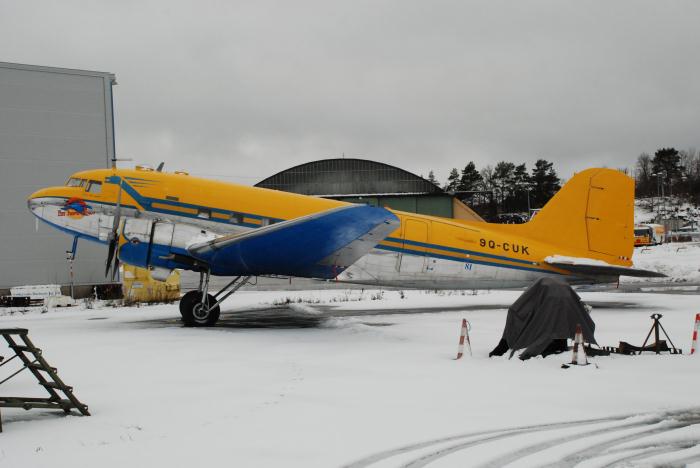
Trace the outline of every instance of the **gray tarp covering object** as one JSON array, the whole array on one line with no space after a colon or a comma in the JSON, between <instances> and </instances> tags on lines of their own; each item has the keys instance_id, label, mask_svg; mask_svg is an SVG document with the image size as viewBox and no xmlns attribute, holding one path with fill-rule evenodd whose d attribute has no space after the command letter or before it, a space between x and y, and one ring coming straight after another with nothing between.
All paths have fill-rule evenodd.
<instances>
[{"instance_id":1,"label":"gray tarp covering object","mask_svg":"<svg viewBox=\"0 0 700 468\"><path fill-rule=\"evenodd\" d=\"M490 355L503 355L508 349L515 350L525 349L519 358L524 359L541 354L554 343L564 343L567 338L574 339L577 324L581 325L585 342L597 344L594 337L595 325L578 295L566 282L557 278L541 278L526 290L509 308L502 340Z\"/></svg>"}]
</instances>

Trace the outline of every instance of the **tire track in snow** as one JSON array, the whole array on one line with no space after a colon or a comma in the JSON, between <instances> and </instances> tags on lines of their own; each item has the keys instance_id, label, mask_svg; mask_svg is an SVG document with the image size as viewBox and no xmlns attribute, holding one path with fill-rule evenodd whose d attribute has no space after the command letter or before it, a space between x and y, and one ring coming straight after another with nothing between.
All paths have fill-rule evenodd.
<instances>
[{"instance_id":1,"label":"tire track in snow","mask_svg":"<svg viewBox=\"0 0 700 468\"><path fill-rule=\"evenodd\" d=\"M556 438L530 445L506 454L501 457L478 466L485 468L498 468L523 458L561 445L566 443L575 441L580 439L604 434L620 432L625 430L654 425L663 422L663 419L658 417L642 421L618 425L610 427L595 429L585 432L576 433L566 436ZM648 430L643 432L636 432L630 436L635 437L641 434L647 434Z\"/></svg>"},{"instance_id":2,"label":"tire track in snow","mask_svg":"<svg viewBox=\"0 0 700 468\"><path fill-rule=\"evenodd\" d=\"M478 431L420 442L403 446L373 454L344 466L344 468L364 468L393 457L441 444L479 436L487 436L492 435L500 438L509 437L513 432L520 433L535 430L542 430L562 428L577 425L585 425L599 423L618 421L627 419L631 416L615 416L617 417L600 418L542 425L532 425L483 431ZM493 437L488 440L495 440Z\"/></svg>"},{"instance_id":3,"label":"tire track in snow","mask_svg":"<svg viewBox=\"0 0 700 468\"><path fill-rule=\"evenodd\" d=\"M700 409L622 416L539 425L535 425L474 432L420 442L372 454L345 466L345 468L367 468L379 463L390 462L391 458L409 455L415 452L416 458L397 464L405 468L420 468L428 465L451 454L464 451L467 455L470 449L496 441L509 438L515 439L535 433L578 426L584 429L594 424L599 424L629 421L625 423L576 433L535 443L508 453L498 458L479 465L483 467L500 467L524 458L583 438L606 434L612 437L571 453L554 463L542 463L549 467L574 466L585 460L613 454L610 449L641 437L660 434L700 423ZM617 466L621 463L631 463L656 455L675 452L700 443L700 441L679 441L675 440L650 446L642 454L638 450L608 463L604 466ZM620 432L647 427L648 429L616 437ZM427 453L420 453L426 449L452 443L457 442ZM692 455L688 460L695 461L696 456Z\"/></svg>"},{"instance_id":4,"label":"tire track in snow","mask_svg":"<svg viewBox=\"0 0 700 468\"><path fill-rule=\"evenodd\" d=\"M693 447L698 444L695 442L686 442L675 443L659 448L658 446L645 448L641 453L637 449L634 454L625 455L599 467L600 468L611 468L616 466L620 466L621 463L634 462L632 461L642 460L657 455L671 453ZM604 454L609 456L611 454Z\"/></svg>"},{"instance_id":5,"label":"tire track in snow","mask_svg":"<svg viewBox=\"0 0 700 468\"><path fill-rule=\"evenodd\" d=\"M668 424L663 427L632 435L625 436L605 441L588 447L565 457L560 461L555 464L548 465L548 467L572 467L584 460L591 458L596 455L626 442L632 441L637 438L671 431L700 423L700 410L696 409L687 411L665 413L664 416ZM665 445L672 445L674 442L666 442Z\"/></svg>"}]
</instances>

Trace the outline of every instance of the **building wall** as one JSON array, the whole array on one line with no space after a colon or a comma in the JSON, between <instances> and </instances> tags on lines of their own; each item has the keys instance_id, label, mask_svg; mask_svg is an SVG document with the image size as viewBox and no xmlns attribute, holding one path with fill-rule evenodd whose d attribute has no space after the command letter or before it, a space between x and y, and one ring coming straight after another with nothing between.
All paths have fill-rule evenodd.
<instances>
[{"instance_id":1,"label":"building wall","mask_svg":"<svg viewBox=\"0 0 700 468\"><path fill-rule=\"evenodd\" d=\"M112 96L113 74L13 64L0 62L0 200L0 288L26 284L70 283L65 251L70 249L72 242L70 237L36 220L27 209L26 197L41 187L63 184L71 173L90 168L109 167L114 154ZM104 283L105 247L81 240L74 268L76 283Z\"/></svg>"}]
</instances>

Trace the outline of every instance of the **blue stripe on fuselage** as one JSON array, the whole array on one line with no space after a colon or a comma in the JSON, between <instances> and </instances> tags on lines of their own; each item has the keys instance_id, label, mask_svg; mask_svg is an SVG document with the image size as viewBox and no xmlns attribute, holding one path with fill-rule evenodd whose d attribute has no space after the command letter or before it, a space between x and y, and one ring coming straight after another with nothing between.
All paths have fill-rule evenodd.
<instances>
[{"instance_id":1,"label":"blue stripe on fuselage","mask_svg":"<svg viewBox=\"0 0 700 468\"><path fill-rule=\"evenodd\" d=\"M442 250L450 252L460 253L494 259L507 261L516 263L520 263L528 265L533 265L532 261L513 258L475 251L468 250L428 243L402 239L390 237L388 237L384 240L397 243L402 243L415 246Z\"/></svg>"}]
</instances>

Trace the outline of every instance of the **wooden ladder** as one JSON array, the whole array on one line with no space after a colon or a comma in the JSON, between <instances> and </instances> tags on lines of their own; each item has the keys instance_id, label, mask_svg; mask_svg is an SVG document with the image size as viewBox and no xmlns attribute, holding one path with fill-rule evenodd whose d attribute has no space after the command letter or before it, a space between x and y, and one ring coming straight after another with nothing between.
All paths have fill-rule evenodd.
<instances>
[{"instance_id":1,"label":"wooden ladder","mask_svg":"<svg viewBox=\"0 0 700 468\"><path fill-rule=\"evenodd\" d=\"M38 382L49 394L49 398L21 397L6 397L0 396L0 407L22 408L26 410L36 408L61 410L68 414L73 409L77 409L82 415L89 416L88 407L77 399L73 393L73 388L65 384L57 374L57 369L49 365L42 355L42 351L34 345L28 336L28 330L20 328L11 328L7 329L0 329L0 334L7 342L10 349L14 352L14 356L4 360L0 355L0 368L15 359L20 359L22 367L4 379L0 381L0 386L21 372L28 369L34 376ZM0 432L2 432L2 426L0 417Z\"/></svg>"}]
</instances>

